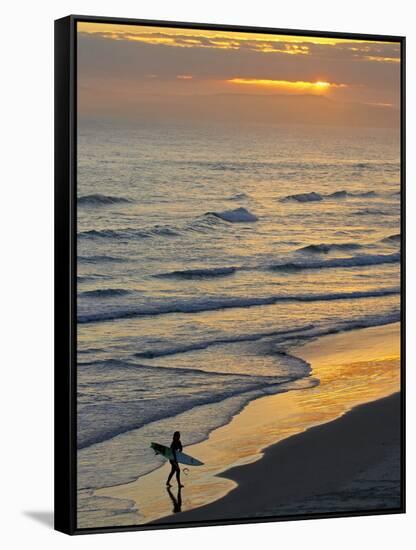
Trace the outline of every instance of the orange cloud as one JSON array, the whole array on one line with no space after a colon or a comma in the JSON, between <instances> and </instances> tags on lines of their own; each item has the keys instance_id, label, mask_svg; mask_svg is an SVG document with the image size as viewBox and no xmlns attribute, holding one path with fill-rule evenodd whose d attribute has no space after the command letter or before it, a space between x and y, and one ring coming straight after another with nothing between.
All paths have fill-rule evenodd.
<instances>
[{"instance_id":1,"label":"orange cloud","mask_svg":"<svg viewBox=\"0 0 416 550\"><path fill-rule=\"evenodd\" d=\"M383 62L392 63L400 63L400 57L390 57L376 56L372 56L368 55L370 56L364 56L364 59L371 61Z\"/></svg>"},{"instance_id":2,"label":"orange cloud","mask_svg":"<svg viewBox=\"0 0 416 550\"><path fill-rule=\"evenodd\" d=\"M396 58L379 55L376 52L380 42L330 37L278 35L268 34L181 28L155 27L140 25L124 25L101 23L85 23L81 22L76 25L79 32L117 41L128 41L139 42L152 45L161 45L182 48L206 48L232 50L248 50L263 53L276 53L294 55L310 55L313 47L348 48L354 56L368 61L389 62L396 61Z\"/></svg>"},{"instance_id":3,"label":"orange cloud","mask_svg":"<svg viewBox=\"0 0 416 550\"><path fill-rule=\"evenodd\" d=\"M240 85L248 85L272 88L288 92L299 93L309 93L322 94L334 88L345 88L347 84L338 84L319 80L314 82L300 81L292 81L268 79L242 78L234 78L226 81L228 83Z\"/></svg>"}]
</instances>

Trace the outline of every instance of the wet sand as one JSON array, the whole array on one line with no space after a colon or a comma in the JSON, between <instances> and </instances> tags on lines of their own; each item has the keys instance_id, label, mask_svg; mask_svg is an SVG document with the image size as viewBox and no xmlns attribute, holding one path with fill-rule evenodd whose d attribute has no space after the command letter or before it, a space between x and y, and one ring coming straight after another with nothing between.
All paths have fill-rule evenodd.
<instances>
[{"instance_id":1,"label":"wet sand","mask_svg":"<svg viewBox=\"0 0 416 550\"><path fill-rule=\"evenodd\" d=\"M381 505L396 508L400 505L398 491L399 438L400 340L400 325L396 323L322 337L305 345L290 349L290 353L307 360L313 366L312 376L320 381L317 386L260 398L250 403L226 425L212 432L207 440L185 448L186 452L203 460L206 466L190 469L188 476L182 476L185 487L178 497L176 486L168 494L164 483L170 466L165 466L131 483L97 490L95 496L128 500L136 510L136 524L158 521L162 523L230 519L251 516L286 515L312 512L343 511L361 506L365 510L373 510ZM120 515L120 525L127 523Z\"/></svg>"},{"instance_id":2,"label":"wet sand","mask_svg":"<svg viewBox=\"0 0 416 550\"><path fill-rule=\"evenodd\" d=\"M400 393L381 400L360 406L338 419L282 441L266 450L263 459L253 464L232 469L223 474L237 483L238 487L220 500L197 509L163 519L160 523L183 521L185 522L275 516L284 516L308 513L325 513L383 509L400 509Z\"/></svg>"}]
</instances>

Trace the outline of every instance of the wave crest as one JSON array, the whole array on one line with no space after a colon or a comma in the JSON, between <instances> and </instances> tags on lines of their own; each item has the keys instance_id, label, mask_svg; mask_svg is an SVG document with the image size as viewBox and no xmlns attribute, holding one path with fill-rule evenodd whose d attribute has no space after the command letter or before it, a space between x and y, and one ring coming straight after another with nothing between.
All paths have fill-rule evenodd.
<instances>
[{"instance_id":1,"label":"wave crest","mask_svg":"<svg viewBox=\"0 0 416 550\"><path fill-rule=\"evenodd\" d=\"M100 194L89 194L91 195L86 195L78 197L77 201L78 205L83 206L101 206L118 204L131 202L131 200L123 197L119 197Z\"/></svg>"},{"instance_id":2,"label":"wave crest","mask_svg":"<svg viewBox=\"0 0 416 550\"><path fill-rule=\"evenodd\" d=\"M113 289L110 288L106 289L97 289L89 291L85 291L80 294L81 296L89 298L104 297L108 298L109 297L114 297L126 295L130 293L130 291L123 289Z\"/></svg>"},{"instance_id":3,"label":"wave crest","mask_svg":"<svg viewBox=\"0 0 416 550\"><path fill-rule=\"evenodd\" d=\"M401 234L395 234L391 235L382 239L382 242L391 243L400 243L401 241Z\"/></svg>"},{"instance_id":4,"label":"wave crest","mask_svg":"<svg viewBox=\"0 0 416 550\"><path fill-rule=\"evenodd\" d=\"M351 242L349 243L325 243L308 245L300 248L296 251L301 252L326 253L333 251L356 250L362 248L361 244Z\"/></svg>"},{"instance_id":5,"label":"wave crest","mask_svg":"<svg viewBox=\"0 0 416 550\"><path fill-rule=\"evenodd\" d=\"M218 268L207 268L183 270L179 270L166 273L162 273L154 276L156 277L165 278L193 279L196 278L209 278L222 277L234 274L237 268L233 267L220 267Z\"/></svg>"},{"instance_id":6,"label":"wave crest","mask_svg":"<svg viewBox=\"0 0 416 550\"><path fill-rule=\"evenodd\" d=\"M373 191L363 192L358 192L354 193L346 190L341 190L328 194L323 194L314 191L312 192L295 194L286 196L281 199L280 198L281 202L287 202L294 201L303 203L306 202L319 202L327 199L331 200L336 199L342 199L350 197L353 198L367 198L376 197L377 193Z\"/></svg>"},{"instance_id":7,"label":"wave crest","mask_svg":"<svg viewBox=\"0 0 416 550\"><path fill-rule=\"evenodd\" d=\"M235 223L254 222L258 220L258 217L245 208L241 207L239 208L230 210L226 210L221 212L207 212L206 215L212 215L230 223Z\"/></svg>"},{"instance_id":8,"label":"wave crest","mask_svg":"<svg viewBox=\"0 0 416 550\"><path fill-rule=\"evenodd\" d=\"M239 308L246 308L258 306L271 305L281 302L305 302L326 301L371 298L400 294L400 288L386 288L361 291L328 293L316 294L294 294L286 295L282 294L269 296L238 298L231 297L211 298L195 300L185 300L181 302L162 303L158 305L154 304L151 306L128 307L78 316L78 323L82 324L109 321L120 319L149 316L154 316L175 313L197 313L224 309Z\"/></svg>"},{"instance_id":9,"label":"wave crest","mask_svg":"<svg viewBox=\"0 0 416 550\"><path fill-rule=\"evenodd\" d=\"M281 199L282 202L294 201L299 202L313 202L322 201L324 197L320 194L316 192L311 192L309 193L301 193L297 194L289 195Z\"/></svg>"},{"instance_id":10,"label":"wave crest","mask_svg":"<svg viewBox=\"0 0 416 550\"><path fill-rule=\"evenodd\" d=\"M98 255L94 256L78 256L77 259L79 263L91 264L104 263L123 263L127 261L127 259L119 257L116 257L104 255Z\"/></svg>"},{"instance_id":11,"label":"wave crest","mask_svg":"<svg viewBox=\"0 0 416 550\"><path fill-rule=\"evenodd\" d=\"M174 237L179 236L179 232L168 226L162 226L156 225L153 227L140 229L134 228L128 228L116 230L109 229L95 230L95 229L83 231L77 234L80 239L113 239L117 240L128 239L138 239L149 238L157 236L168 237Z\"/></svg>"},{"instance_id":12,"label":"wave crest","mask_svg":"<svg viewBox=\"0 0 416 550\"><path fill-rule=\"evenodd\" d=\"M367 209L358 210L353 212L353 215L364 216L370 215L370 216L374 215L379 216L391 215L392 214L384 210L372 208L365 208Z\"/></svg>"},{"instance_id":13,"label":"wave crest","mask_svg":"<svg viewBox=\"0 0 416 550\"><path fill-rule=\"evenodd\" d=\"M400 253L395 253L391 254L369 255L364 254L346 258L335 258L326 260L300 261L286 262L269 266L269 269L274 270L280 270L285 271L329 268L356 267L395 263L400 262Z\"/></svg>"}]
</instances>

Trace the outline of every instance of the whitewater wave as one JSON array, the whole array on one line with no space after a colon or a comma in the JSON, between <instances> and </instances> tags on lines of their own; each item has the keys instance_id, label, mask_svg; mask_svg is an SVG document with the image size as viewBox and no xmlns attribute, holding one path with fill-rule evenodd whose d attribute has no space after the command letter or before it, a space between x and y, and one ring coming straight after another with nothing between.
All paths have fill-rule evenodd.
<instances>
[{"instance_id":1,"label":"whitewater wave","mask_svg":"<svg viewBox=\"0 0 416 550\"><path fill-rule=\"evenodd\" d=\"M176 313L195 313L235 308L245 308L258 306L271 305L281 302L305 302L326 301L371 298L400 294L400 288L385 288L362 291L327 293L293 294L282 294L270 296L237 298L233 297L207 298L201 299L165 302L158 304L134 306L125 306L112 310L107 309L101 312L82 314L78 315L78 323L83 324L146 316L153 316Z\"/></svg>"},{"instance_id":2,"label":"whitewater wave","mask_svg":"<svg viewBox=\"0 0 416 550\"><path fill-rule=\"evenodd\" d=\"M221 225L224 229L229 226L227 222L247 221L251 214L243 208L218 213L210 212L183 223L176 226L166 225L156 225L148 227L130 227L118 229L97 229L85 230L78 233L78 239L104 239L125 240L146 239L156 237L177 237L187 233L200 233L204 234L208 232L216 229Z\"/></svg>"},{"instance_id":3,"label":"whitewater wave","mask_svg":"<svg viewBox=\"0 0 416 550\"><path fill-rule=\"evenodd\" d=\"M321 336L324 336L361 328L384 325L400 321L400 313L398 310L383 314L368 315L364 317L321 326L311 324L295 327L289 330L276 330L247 334L237 334L228 338L224 338L212 339L193 343L189 345L155 348L135 353L134 356L140 359L151 359L196 351L204 350L213 346L246 342L253 342L272 338L272 343L279 354L283 354L287 352L287 348L293 346L294 339L297 345L300 341L314 339Z\"/></svg>"},{"instance_id":4,"label":"whitewater wave","mask_svg":"<svg viewBox=\"0 0 416 550\"><path fill-rule=\"evenodd\" d=\"M89 404L82 385L78 393L79 410L78 415L78 448L84 448L155 421L173 417L183 412L205 404L215 404L231 397L255 391L260 393L265 390L277 393L290 390L290 383L309 375L311 370L310 365L299 358L289 357L291 367L296 361L296 367L290 375L278 376L268 376L210 372L196 369L182 368L169 368L132 363L127 361L99 361L79 364L79 379L103 380L97 383L104 389L110 382L107 377L103 377L103 372L116 373L132 383L126 385L124 391L129 392L135 381L146 382L150 394L154 394L152 389L160 383L160 370L163 369L164 384L176 389L167 393L162 401L159 396L145 398L129 393L129 398L94 403L94 405ZM186 385L193 388L191 393L186 391ZM178 380L183 382L178 389ZM200 391L194 390L200 387Z\"/></svg>"},{"instance_id":5,"label":"whitewater wave","mask_svg":"<svg viewBox=\"0 0 416 550\"><path fill-rule=\"evenodd\" d=\"M136 358L150 359L206 349L212 346L242 342L251 342L270 337L279 338L286 338L290 335L295 334L297 335L304 332L309 331L316 327L312 324L295 327L287 330L280 330L266 331L257 333L241 334L231 336L227 338L219 338L202 341L187 345L158 348L153 348L150 350L141 351L134 354Z\"/></svg>"},{"instance_id":6,"label":"whitewater wave","mask_svg":"<svg viewBox=\"0 0 416 550\"><path fill-rule=\"evenodd\" d=\"M135 239L150 238L155 236L170 237L174 237L179 236L178 231L168 226L162 226L156 225L152 227L140 229L134 228L128 228L116 230L109 229L95 230L95 229L83 231L78 233L78 237L82 239L109 239L122 240Z\"/></svg>"},{"instance_id":7,"label":"whitewater wave","mask_svg":"<svg viewBox=\"0 0 416 550\"><path fill-rule=\"evenodd\" d=\"M279 345L289 346L289 351L291 345L290 340L296 340L295 345L296 345L300 342L298 341L315 339L322 336L326 336L332 334L336 334L353 330L374 327L395 323L401 321L401 314L399 309L395 309L387 313L367 315L367 316L341 321L332 325L330 324L308 330L303 333L296 333L287 335L281 342L278 342Z\"/></svg>"},{"instance_id":8,"label":"whitewater wave","mask_svg":"<svg viewBox=\"0 0 416 550\"><path fill-rule=\"evenodd\" d=\"M169 367L113 360L97 361L79 364L79 378L86 381L79 384L79 428L78 447L84 448L161 419L172 418L181 413L204 405L215 405L231 398L241 396L242 405L263 395L288 391L295 389L312 387L320 382L311 377L311 368L309 364L291 353L291 348L304 340L308 341L318 337L356 329L383 325L400 321L400 311L392 311L386 314L365 316L324 326L305 325L285 334L276 332L279 337L267 347L266 355L272 355L291 367L284 373L269 376L212 372L191 368ZM114 375L104 376L108 373L117 373L116 379L123 380L125 391L131 391L130 399L96 402L91 406L88 396L84 397L84 392L88 390L88 380L92 380L100 385L105 393L106 385L114 383ZM149 389L160 385L160 372L162 368L165 387L177 387L177 380L186 381L193 388L200 388L200 392L187 392L187 388L181 386L178 391L186 393L186 399L174 392L168 392L162 402L158 395L144 399L134 395L135 380L145 381ZM253 335L247 335L246 340L260 339ZM205 349L211 343L206 341L199 349ZM263 337L274 335L265 333ZM205 391L210 386L213 391Z\"/></svg>"},{"instance_id":9,"label":"whitewater wave","mask_svg":"<svg viewBox=\"0 0 416 550\"><path fill-rule=\"evenodd\" d=\"M239 208L217 212L207 212L190 220L174 226L166 225L156 225L149 227L131 227L116 229L93 229L81 231L77 234L79 239L112 239L117 240L140 239L156 237L175 237L180 236L186 233L206 233L219 227L226 229L229 224L240 223L250 223L258 220L257 216L245 208L239 206Z\"/></svg>"},{"instance_id":10,"label":"whitewater wave","mask_svg":"<svg viewBox=\"0 0 416 550\"><path fill-rule=\"evenodd\" d=\"M100 194L89 194L91 195L86 195L78 197L77 202L79 206L102 206L118 204L125 203L130 203L132 200L122 197L111 196Z\"/></svg>"},{"instance_id":11,"label":"whitewater wave","mask_svg":"<svg viewBox=\"0 0 416 550\"><path fill-rule=\"evenodd\" d=\"M336 258L325 260L296 261L292 261L275 264L269 266L268 269L275 271L291 271L317 269L336 268L347 268L367 266L396 263L400 262L400 253L395 253L391 254L367 255L363 254L347 258Z\"/></svg>"}]
</instances>

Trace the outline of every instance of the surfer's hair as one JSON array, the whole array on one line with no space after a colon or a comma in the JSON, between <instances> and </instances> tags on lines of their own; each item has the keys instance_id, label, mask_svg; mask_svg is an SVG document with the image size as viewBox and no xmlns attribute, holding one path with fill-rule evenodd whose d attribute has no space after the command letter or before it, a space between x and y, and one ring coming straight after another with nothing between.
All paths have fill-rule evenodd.
<instances>
[{"instance_id":1,"label":"surfer's hair","mask_svg":"<svg viewBox=\"0 0 416 550\"><path fill-rule=\"evenodd\" d=\"M173 439L179 439L180 437L180 433L179 431L175 431L173 435Z\"/></svg>"}]
</instances>

